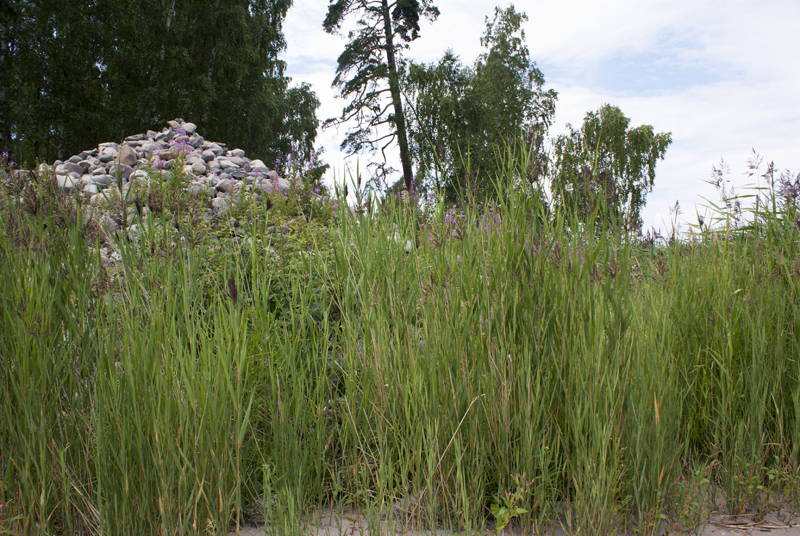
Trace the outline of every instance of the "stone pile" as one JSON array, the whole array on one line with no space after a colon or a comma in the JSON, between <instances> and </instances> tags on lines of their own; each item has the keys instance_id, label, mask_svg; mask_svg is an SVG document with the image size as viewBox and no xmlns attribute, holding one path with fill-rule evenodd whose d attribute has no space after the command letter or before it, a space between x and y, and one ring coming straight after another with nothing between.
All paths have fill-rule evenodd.
<instances>
[{"instance_id":1,"label":"stone pile","mask_svg":"<svg viewBox=\"0 0 800 536\"><path fill-rule=\"evenodd\" d=\"M68 191L78 190L96 207L110 194L104 190L119 188L122 194L138 183L150 184L154 177L166 178L183 155L182 173L188 178L187 190L194 194L202 193L210 197L212 211L216 214L226 211L238 193L245 190L260 198L260 194L289 189L291 184L274 170L270 170L262 160L250 160L241 149L228 150L225 144L207 141L197 133L195 124L178 119L172 121L160 132L151 131L127 137L122 143L100 143L96 149L84 151L64 161L57 160L48 170L55 173L60 187Z\"/></svg>"}]
</instances>

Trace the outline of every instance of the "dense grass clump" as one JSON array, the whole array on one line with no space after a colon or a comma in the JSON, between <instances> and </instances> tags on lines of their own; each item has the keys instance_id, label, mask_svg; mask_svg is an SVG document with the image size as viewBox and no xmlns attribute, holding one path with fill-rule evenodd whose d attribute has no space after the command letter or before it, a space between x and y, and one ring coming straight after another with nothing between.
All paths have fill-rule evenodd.
<instances>
[{"instance_id":1,"label":"dense grass clump","mask_svg":"<svg viewBox=\"0 0 800 536\"><path fill-rule=\"evenodd\" d=\"M746 226L726 222L668 242L638 241L595 219L579 225L566 215L548 213L540 191L500 189L500 202L417 208L393 199L370 211L315 212L285 198L240 206L235 229L227 221L177 217L203 208L202 201L177 195L158 212L119 210L138 220L142 233L108 232L79 201L53 188L52 178L35 177L28 186L3 186L0 208L0 530L14 534L220 534L254 519L282 533L301 533L327 509L360 511L372 530L444 528L468 535L499 530L509 522L527 535L558 524L571 533L610 534L620 529L645 534L696 529L714 511L752 514L756 520L798 506L800 423L800 235L791 206L774 204L755 212Z\"/></svg>"}]
</instances>

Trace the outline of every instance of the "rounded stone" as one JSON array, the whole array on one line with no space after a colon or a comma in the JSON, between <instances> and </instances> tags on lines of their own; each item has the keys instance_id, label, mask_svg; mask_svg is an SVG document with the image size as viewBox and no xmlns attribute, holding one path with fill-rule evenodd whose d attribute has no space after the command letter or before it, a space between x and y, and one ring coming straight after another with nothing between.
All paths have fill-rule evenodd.
<instances>
[{"instance_id":1,"label":"rounded stone","mask_svg":"<svg viewBox=\"0 0 800 536\"><path fill-rule=\"evenodd\" d=\"M68 192L80 185L80 176L76 173L71 173L68 175L63 176L59 175L57 179L58 181L58 186Z\"/></svg>"},{"instance_id":2,"label":"rounded stone","mask_svg":"<svg viewBox=\"0 0 800 536\"><path fill-rule=\"evenodd\" d=\"M274 188L272 182L268 180L262 180L259 182L255 183L254 188L256 190L260 190L266 193L272 193Z\"/></svg>"},{"instance_id":3,"label":"rounded stone","mask_svg":"<svg viewBox=\"0 0 800 536\"><path fill-rule=\"evenodd\" d=\"M252 160L250 163L250 169L255 172L265 172L269 171L269 170L263 162L262 160L256 159L257 160Z\"/></svg>"},{"instance_id":4,"label":"rounded stone","mask_svg":"<svg viewBox=\"0 0 800 536\"><path fill-rule=\"evenodd\" d=\"M215 214L220 214L226 212L229 208L227 199L218 197L212 200L212 209Z\"/></svg>"},{"instance_id":5,"label":"rounded stone","mask_svg":"<svg viewBox=\"0 0 800 536\"><path fill-rule=\"evenodd\" d=\"M123 145L120 149L118 154L117 161L120 165L135 166L137 162L136 154L134 149L127 145Z\"/></svg>"},{"instance_id":6,"label":"rounded stone","mask_svg":"<svg viewBox=\"0 0 800 536\"><path fill-rule=\"evenodd\" d=\"M230 179L221 179L216 185L216 189L222 192L226 192L227 193L233 191L233 184Z\"/></svg>"},{"instance_id":7,"label":"rounded stone","mask_svg":"<svg viewBox=\"0 0 800 536\"><path fill-rule=\"evenodd\" d=\"M193 195L197 195L208 190L208 187L204 184L200 182L192 182L187 189L188 192Z\"/></svg>"},{"instance_id":8,"label":"rounded stone","mask_svg":"<svg viewBox=\"0 0 800 536\"><path fill-rule=\"evenodd\" d=\"M133 167L125 165L120 165L119 168L120 176L122 180L127 180L131 175L134 171ZM116 168L113 172L116 177Z\"/></svg>"},{"instance_id":9,"label":"rounded stone","mask_svg":"<svg viewBox=\"0 0 800 536\"><path fill-rule=\"evenodd\" d=\"M145 143L141 148L143 154L148 155L160 149L160 146L156 143Z\"/></svg>"}]
</instances>

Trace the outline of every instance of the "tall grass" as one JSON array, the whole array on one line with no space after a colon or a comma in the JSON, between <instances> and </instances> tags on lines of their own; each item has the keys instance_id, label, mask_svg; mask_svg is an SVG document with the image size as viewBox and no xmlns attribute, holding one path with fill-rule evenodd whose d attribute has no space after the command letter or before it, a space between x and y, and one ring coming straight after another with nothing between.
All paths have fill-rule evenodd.
<instances>
[{"instance_id":1,"label":"tall grass","mask_svg":"<svg viewBox=\"0 0 800 536\"><path fill-rule=\"evenodd\" d=\"M694 530L714 510L760 516L797 502L800 389L798 361L800 234L792 219L762 211L751 228L708 230L672 244L641 244L596 220L580 226L562 214L548 214L539 191L500 190L500 203L418 211L394 200L367 214L342 211L329 223L291 216L265 204L246 204L236 216L248 227L246 238L224 225L214 241L179 240L171 211L135 215L144 231L136 238L107 235L53 190L56 205L31 210L32 190L4 194L0 230L2 416L0 420L0 529L13 534L222 534L257 517L281 533L302 534L327 508L361 511L372 530L443 528L467 534L495 531L509 520L528 535L558 524L573 534L610 534L623 529L643 534ZM105 240L121 255L121 263L107 267L97 246ZM190 222L177 226L194 236L213 233Z\"/></svg>"}]
</instances>

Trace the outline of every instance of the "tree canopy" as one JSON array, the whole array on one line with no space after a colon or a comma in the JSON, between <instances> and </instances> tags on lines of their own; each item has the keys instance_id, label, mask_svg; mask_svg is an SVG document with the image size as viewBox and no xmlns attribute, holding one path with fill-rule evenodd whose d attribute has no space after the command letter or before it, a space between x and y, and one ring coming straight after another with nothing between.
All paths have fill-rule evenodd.
<instances>
[{"instance_id":1,"label":"tree canopy","mask_svg":"<svg viewBox=\"0 0 800 536\"><path fill-rule=\"evenodd\" d=\"M356 18L357 29L348 33L349 40L339 58L333 87L338 88L340 97L349 100L340 117L327 120L325 126L346 123L354 119L357 125L349 131L341 145L342 149L352 154L366 149L375 152L379 146L384 157L382 164L378 164L378 175L384 178L392 171L388 166L385 151L396 139L399 146L403 177L406 187L410 190L413 176L406 132L406 122L398 73L398 60L400 52L419 36L419 22L422 17L433 20L439 15L438 9L427 0L332 0L322 27L327 32L336 35L349 15Z\"/></svg>"},{"instance_id":2,"label":"tree canopy","mask_svg":"<svg viewBox=\"0 0 800 536\"><path fill-rule=\"evenodd\" d=\"M629 130L630 119L617 107L606 104L595 112L588 112L579 131L568 125L569 134L557 136L554 142L554 166L551 185L554 204L574 212L584 220L596 211L629 232L638 232L642 225L641 211L646 202L646 196L654 187L656 163L663 158L672 140L671 133L655 133L651 125L643 125Z\"/></svg>"},{"instance_id":3,"label":"tree canopy","mask_svg":"<svg viewBox=\"0 0 800 536\"><path fill-rule=\"evenodd\" d=\"M201 135L240 147L266 160L289 151L292 140L301 140L302 149L311 153L317 125L315 114L319 102L307 84L289 89L290 80L284 76L285 65L277 56L286 47L281 25L292 0L78 0L70 3L59 0L5 0L0 27L0 94L5 95L0 113L0 143L15 152L18 161L55 160L91 147L101 141L118 140L127 135L163 126L167 120L179 117L195 122Z\"/></svg>"},{"instance_id":4,"label":"tree canopy","mask_svg":"<svg viewBox=\"0 0 800 536\"><path fill-rule=\"evenodd\" d=\"M411 110L409 117L409 138L418 181L446 191L450 197L466 185L475 193L488 193L492 182L503 168L502 158L508 144L512 144L525 133L540 140L546 134L555 113L556 91L544 89L545 78L530 57L521 25L528 17L511 5L505 9L495 8L493 20L486 16L486 29L480 43L486 50L471 67L464 66L451 49L436 63L428 65L408 62L403 81L405 94Z\"/></svg>"}]
</instances>

